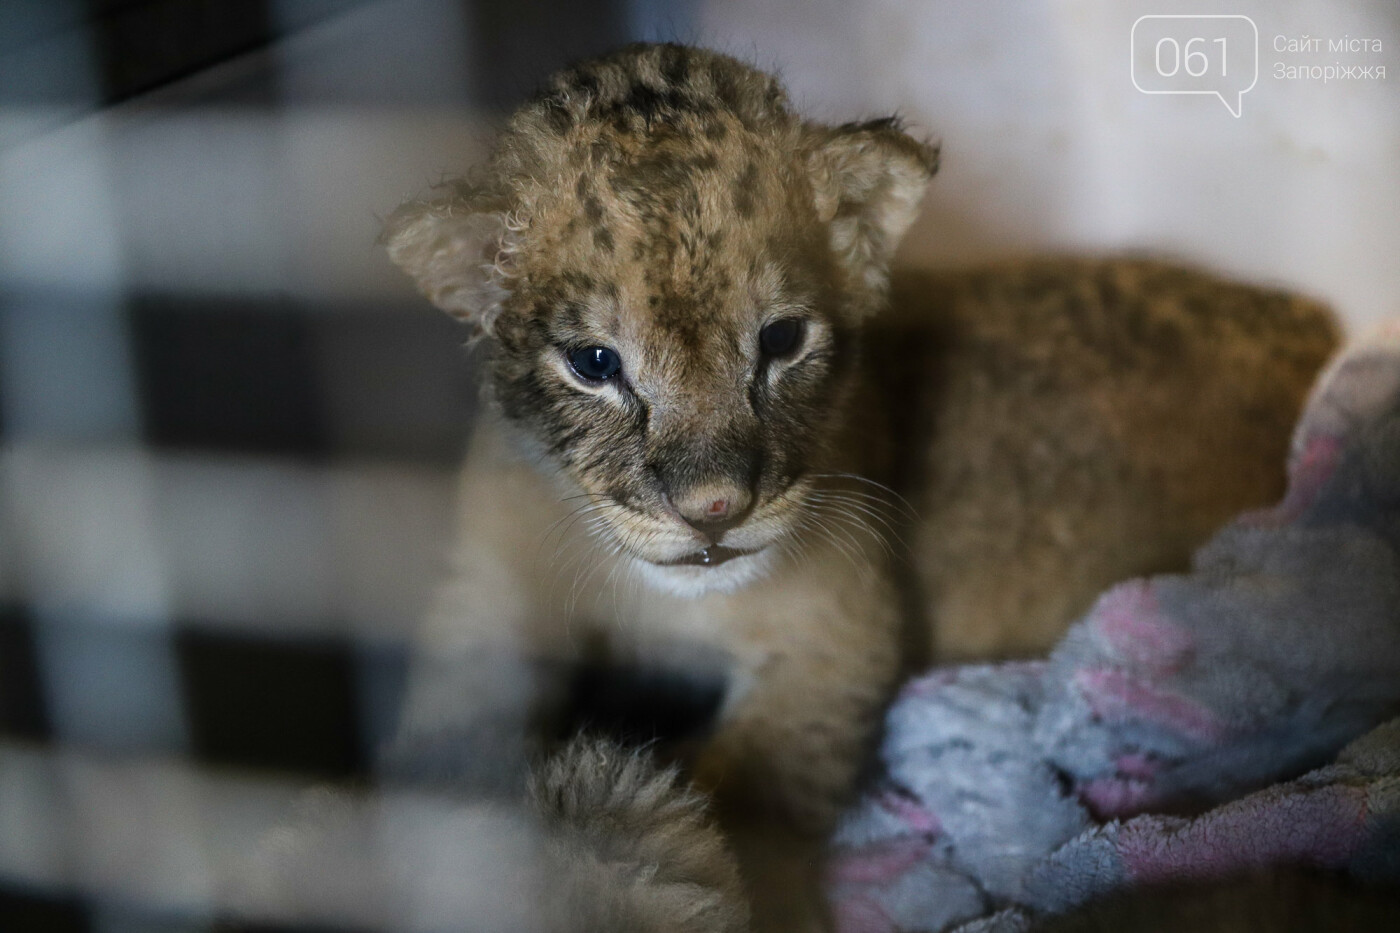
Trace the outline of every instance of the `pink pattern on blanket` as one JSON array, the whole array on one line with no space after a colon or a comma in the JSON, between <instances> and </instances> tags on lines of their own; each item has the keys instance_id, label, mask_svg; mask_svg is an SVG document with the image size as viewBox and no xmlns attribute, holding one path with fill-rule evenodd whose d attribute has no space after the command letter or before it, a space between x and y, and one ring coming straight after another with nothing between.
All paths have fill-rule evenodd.
<instances>
[{"instance_id":1,"label":"pink pattern on blanket","mask_svg":"<svg viewBox=\"0 0 1400 933\"><path fill-rule=\"evenodd\" d=\"M928 857L932 846L922 838L903 837L854 850L847 850L828 864L826 878L828 884L856 883L863 884L886 884L898 879L908 870Z\"/></svg>"},{"instance_id":2,"label":"pink pattern on blanket","mask_svg":"<svg viewBox=\"0 0 1400 933\"><path fill-rule=\"evenodd\" d=\"M1193 820L1153 816L1138 817L1123 824L1117 842L1127 872L1134 881L1148 883L1213 879L1275 864L1301 863L1320 868L1342 868L1366 839L1367 794L1364 787L1329 785L1311 789L1294 787L1280 793L1261 793L1230 803Z\"/></svg>"},{"instance_id":3,"label":"pink pattern on blanket","mask_svg":"<svg viewBox=\"0 0 1400 933\"><path fill-rule=\"evenodd\" d=\"M833 904L833 912L834 928L842 933L894 933L898 928L896 924L874 900L866 896L854 895L836 900Z\"/></svg>"},{"instance_id":4,"label":"pink pattern on blanket","mask_svg":"<svg viewBox=\"0 0 1400 933\"><path fill-rule=\"evenodd\" d=\"M1098 821L1137 815L1159 801L1152 781L1160 770L1160 762L1141 754L1125 754L1114 761L1116 773L1110 777L1100 777L1085 782L1077 788L1077 796Z\"/></svg>"},{"instance_id":5,"label":"pink pattern on blanket","mask_svg":"<svg viewBox=\"0 0 1400 933\"><path fill-rule=\"evenodd\" d=\"M1342 439L1331 435L1319 434L1308 439L1299 455L1290 465L1288 486L1283 500L1273 507L1246 512L1236 520L1248 526L1273 528L1285 526L1298 520L1313 504L1322 487L1335 471L1343 448Z\"/></svg>"},{"instance_id":6,"label":"pink pattern on blanket","mask_svg":"<svg viewBox=\"0 0 1400 933\"><path fill-rule=\"evenodd\" d=\"M1140 579L1127 582L1108 590L1096 603L1091 611L1088 622L1108 649L1125 660L1163 674L1176 672L1191 659L1195 643L1190 634L1163 613L1151 580Z\"/></svg>"},{"instance_id":7,"label":"pink pattern on blanket","mask_svg":"<svg viewBox=\"0 0 1400 933\"><path fill-rule=\"evenodd\" d=\"M1154 778L1160 770L1160 761L1153 757L1142 753L1128 753L1120 756L1113 761L1119 774L1132 778L1143 780L1148 780Z\"/></svg>"},{"instance_id":8,"label":"pink pattern on blanket","mask_svg":"<svg viewBox=\"0 0 1400 933\"><path fill-rule=\"evenodd\" d=\"M1077 793L1079 799L1087 807L1094 818L1100 821L1136 815L1148 809L1156 800L1153 785L1141 779L1118 777L1092 779L1079 787Z\"/></svg>"},{"instance_id":9,"label":"pink pattern on blanket","mask_svg":"<svg viewBox=\"0 0 1400 933\"><path fill-rule=\"evenodd\" d=\"M1074 682L1095 716L1108 721L1144 720L1155 723L1202 742L1217 743L1225 737L1226 729L1212 711L1193 700L1142 681L1119 669L1099 667L1082 670L1075 675Z\"/></svg>"},{"instance_id":10,"label":"pink pattern on blanket","mask_svg":"<svg viewBox=\"0 0 1400 933\"><path fill-rule=\"evenodd\" d=\"M941 830L941 825L935 815L920 805L917 801L903 793L891 789L879 794L876 800L880 807L898 818L911 829L916 832L927 836L937 835Z\"/></svg>"}]
</instances>

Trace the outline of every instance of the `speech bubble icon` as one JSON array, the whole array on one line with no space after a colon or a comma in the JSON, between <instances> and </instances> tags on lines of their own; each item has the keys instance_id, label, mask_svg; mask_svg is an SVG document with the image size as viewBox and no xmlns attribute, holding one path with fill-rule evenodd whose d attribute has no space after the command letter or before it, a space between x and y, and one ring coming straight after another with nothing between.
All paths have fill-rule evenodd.
<instances>
[{"instance_id":1,"label":"speech bubble icon","mask_svg":"<svg viewBox=\"0 0 1400 933\"><path fill-rule=\"evenodd\" d=\"M1217 96L1234 117L1241 117L1243 95L1256 86L1258 74L1258 29L1249 16L1228 14L1208 15L1163 14L1140 16L1132 26L1130 41L1130 67L1134 87L1144 94L1211 94Z\"/></svg>"}]
</instances>

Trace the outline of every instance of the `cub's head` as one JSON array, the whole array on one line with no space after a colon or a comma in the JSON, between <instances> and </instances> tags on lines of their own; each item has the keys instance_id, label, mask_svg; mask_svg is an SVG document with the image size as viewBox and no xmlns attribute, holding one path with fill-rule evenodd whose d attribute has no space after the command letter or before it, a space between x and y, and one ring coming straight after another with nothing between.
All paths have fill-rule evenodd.
<instances>
[{"instance_id":1,"label":"cub's head","mask_svg":"<svg viewBox=\"0 0 1400 933\"><path fill-rule=\"evenodd\" d=\"M831 449L854 372L856 330L882 302L889 262L936 166L936 151L902 133L893 119L832 128L805 122L791 112L776 79L717 53L669 45L635 46L566 71L512 117L488 164L468 179L445 185L434 199L407 203L390 216L384 236L390 254L433 302L492 340L491 387L502 410L591 501L598 528L676 592L729 588L752 578L798 529Z\"/></svg>"}]
</instances>

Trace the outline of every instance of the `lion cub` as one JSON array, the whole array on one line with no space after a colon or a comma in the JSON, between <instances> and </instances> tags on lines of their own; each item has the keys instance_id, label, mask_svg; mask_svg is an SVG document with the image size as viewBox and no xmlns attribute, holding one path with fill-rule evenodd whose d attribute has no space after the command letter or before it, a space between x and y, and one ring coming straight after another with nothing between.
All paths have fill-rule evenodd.
<instances>
[{"instance_id":1,"label":"lion cub","mask_svg":"<svg viewBox=\"0 0 1400 933\"><path fill-rule=\"evenodd\" d=\"M896 276L889 311L891 257L937 167L937 151L886 119L828 127L796 116L776 79L721 54L671 45L641 45L571 68L511 118L484 168L394 212L384 231L389 253L433 303L472 326L490 345L486 406L462 481L462 538L454 577L429 621L404 733L483 729L483 709L520 717L538 692L488 659L528 658L537 672L583 658L715 675L724 685L715 720L690 761L694 778L745 813L774 813L806 833L827 830L852 785L908 648L949 658L1042 650L1099 589L1127 575L1175 567L1223 519L1280 492L1287 436L1309 382L1335 342L1328 314L1314 304L1153 262L1047 260L954 275Z\"/></svg>"}]
</instances>

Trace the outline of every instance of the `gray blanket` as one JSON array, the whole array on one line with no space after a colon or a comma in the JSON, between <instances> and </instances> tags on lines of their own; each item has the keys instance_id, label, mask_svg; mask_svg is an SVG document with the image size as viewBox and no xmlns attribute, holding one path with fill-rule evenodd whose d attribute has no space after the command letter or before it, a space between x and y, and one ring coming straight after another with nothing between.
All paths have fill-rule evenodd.
<instances>
[{"instance_id":1,"label":"gray blanket","mask_svg":"<svg viewBox=\"0 0 1400 933\"><path fill-rule=\"evenodd\" d=\"M1036 916L1062 911L1104 894L1157 883L1218 879L1276 865L1300 865L1400 881L1400 718L1400 613L1400 327L1399 322L1338 360L1317 387L1295 432L1286 497L1276 507L1240 516L1197 553L1190 573L1130 581L1106 592L1046 661L939 669L910 683L889 714L880 781L842 823L831 860L828 891L844 932L1020 929Z\"/></svg>"}]
</instances>

